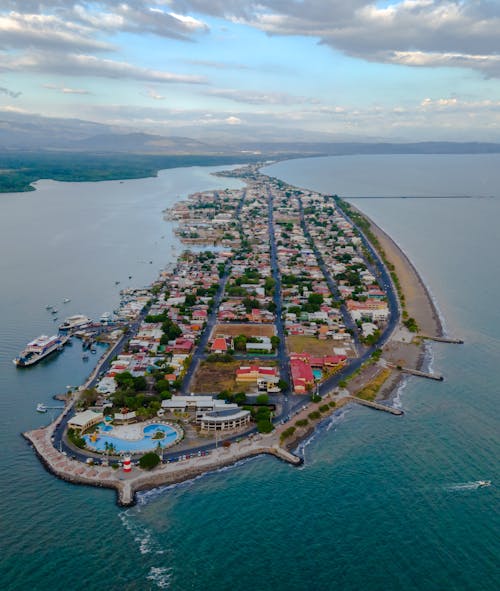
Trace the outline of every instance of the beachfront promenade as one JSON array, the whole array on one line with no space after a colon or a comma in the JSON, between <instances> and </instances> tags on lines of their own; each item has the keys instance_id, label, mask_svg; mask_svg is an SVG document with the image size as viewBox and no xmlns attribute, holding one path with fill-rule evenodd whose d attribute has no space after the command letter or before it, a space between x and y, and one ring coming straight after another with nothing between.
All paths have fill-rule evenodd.
<instances>
[{"instance_id":1,"label":"beachfront promenade","mask_svg":"<svg viewBox=\"0 0 500 591\"><path fill-rule=\"evenodd\" d=\"M135 502L135 492L142 490L147 490L159 486L182 482L207 472L213 471L251 457L266 454L296 466L302 464L302 459L292 454L279 445L279 432L268 435L258 435L251 439L245 439L228 447L221 446L204 456L195 456L185 460L161 465L150 472L134 467L131 473L125 473L120 469L100 465L92 466L72 459L55 448L52 441L53 425L26 433L23 436L32 444L38 456L49 471L63 480L74 483L113 489L117 491L117 503L122 506L132 506Z\"/></svg>"}]
</instances>

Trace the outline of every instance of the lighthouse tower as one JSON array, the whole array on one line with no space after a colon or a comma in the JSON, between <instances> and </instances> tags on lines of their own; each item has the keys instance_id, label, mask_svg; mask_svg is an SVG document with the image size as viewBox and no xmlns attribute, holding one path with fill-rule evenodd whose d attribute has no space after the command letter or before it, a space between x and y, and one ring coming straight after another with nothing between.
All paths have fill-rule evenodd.
<instances>
[{"instance_id":1,"label":"lighthouse tower","mask_svg":"<svg viewBox=\"0 0 500 591\"><path fill-rule=\"evenodd\" d=\"M131 458L130 456L126 456L123 461L123 471L127 473L131 472L132 469Z\"/></svg>"}]
</instances>

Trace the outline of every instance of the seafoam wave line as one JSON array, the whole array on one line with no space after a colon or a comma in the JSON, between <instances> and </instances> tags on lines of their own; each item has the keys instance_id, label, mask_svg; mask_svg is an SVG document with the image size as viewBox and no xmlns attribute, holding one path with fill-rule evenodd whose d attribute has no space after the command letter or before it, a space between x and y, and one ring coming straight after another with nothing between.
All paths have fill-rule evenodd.
<instances>
[{"instance_id":1,"label":"seafoam wave line","mask_svg":"<svg viewBox=\"0 0 500 591\"><path fill-rule=\"evenodd\" d=\"M167 491L191 486L198 481L208 476L232 470L257 459L262 456L258 455L239 460L233 464L205 472L185 481L155 488L147 491L138 492L136 495L137 505L145 505L153 501L157 498L164 495Z\"/></svg>"}]
</instances>

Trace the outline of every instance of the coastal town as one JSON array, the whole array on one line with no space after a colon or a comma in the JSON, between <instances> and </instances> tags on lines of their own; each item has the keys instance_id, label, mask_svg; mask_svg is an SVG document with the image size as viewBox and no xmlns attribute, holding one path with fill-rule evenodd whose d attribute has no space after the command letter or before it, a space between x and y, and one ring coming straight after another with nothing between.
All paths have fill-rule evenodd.
<instances>
[{"instance_id":1,"label":"coastal town","mask_svg":"<svg viewBox=\"0 0 500 591\"><path fill-rule=\"evenodd\" d=\"M398 277L376 237L362 230L363 219L338 197L300 189L261 174L256 164L218 174L245 180L245 189L197 192L164 213L177 223L176 233L185 247L175 264L164 270L149 288L123 290L121 305L113 314L93 323L84 316L69 318L60 327L58 351L71 338L80 338L87 347L100 340L110 344L85 384L67 393L63 413L49 426L24 434L48 469L65 480L118 489L120 504L132 504L135 491L183 479L253 455L269 453L295 465L303 461L291 451L317 424L346 404L357 403L401 416L402 410L376 400L392 387L403 371L419 373L422 352L416 320L409 315Z\"/></svg>"}]
</instances>

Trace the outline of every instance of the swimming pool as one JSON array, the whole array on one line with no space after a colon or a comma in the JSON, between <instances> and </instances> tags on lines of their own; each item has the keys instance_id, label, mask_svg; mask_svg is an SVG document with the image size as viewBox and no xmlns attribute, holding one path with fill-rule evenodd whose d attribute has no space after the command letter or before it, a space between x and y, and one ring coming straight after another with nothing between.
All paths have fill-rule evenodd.
<instances>
[{"instance_id":1,"label":"swimming pool","mask_svg":"<svg viewBox=\"0 0 500 591\"><path fill-rule=\"evenodd\" d=\"M100 452L106 451L111 444L116 452L134 453L155 450L159 445L163 448L171 446L181 437L178 431L171 426L158 423L148 425L142 428L142 436L131 438L125 438L119 437L119 433L127 433L127 427L129 431L137 430L139 426L135 425L120 427L118 431L115 428L108 425L101 427L97 434L97 438L95 441L91 439L92 435L84 435L83 437L88 448ZM153 436L159 432L164 433L163 439L154 439Z\"/></svg>"},{"instance_id":2,"label":"swimming pool","mask_svg":"<svg viewBox=\"0 0 500 591\"><path fill-rule=\"evenodd\" d=\"M318 369L314 369L312 370L314 378L317 380L321 380L322 376L322 371Z\"/></svg>"}]
</instances>

